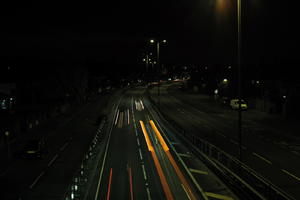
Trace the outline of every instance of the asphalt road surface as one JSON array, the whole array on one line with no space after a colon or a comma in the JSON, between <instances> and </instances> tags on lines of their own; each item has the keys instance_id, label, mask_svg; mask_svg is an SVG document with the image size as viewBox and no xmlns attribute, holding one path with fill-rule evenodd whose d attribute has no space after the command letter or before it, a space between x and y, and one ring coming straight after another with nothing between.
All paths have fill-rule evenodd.
<instances>
[{"instance_id":1,"label":"asphalt road surface","mask_svg":"<svg viewBox=\"0 0 300 200\"><path fill-rule=\"evenodd\" d=\"M99 167L97 174L100 174L95 184L98 182L97 187L90 191L89 199L144 199L149 200L153 199L157 200L162 199L176 199L180 200L189 199L238 199L208 168L195 157L188 150L172 133L170 128L163 124L152 108L150 103L144 95L146 89L141 87L129 90L121 97L114 111L114 115L112 120L105 151L103 157L102 163Z\"/></svg>"},{"instance_id":2,"label":"asphalt road surface","mask_svg":"<svg viewBox=\"0 0 300 200\"><path fill-rule=\"evenodd\" d=\"M272 125L269 127L266 125L258 123L250 118L251 110L244 112L242 143L242 161L261 175L287 193L296 199L300 199L300 158L298 153L285 148L281 148L280 143L280 134L283 135L286 133L275 134L276 129L273 133ZM187 101L186 97L180 90L168 89L170 85L162 85L160 88L159 103L161 112L167 115L173 120L186 130L197 135L222 149L226 152L236 157L238 156L237 115L236 111L229 111L225 108L219 107L210 108L209 106L214 104L206 104L200 101ZM157 103L157 88L155 87L149 92Z\"/></svg>"}]
</instances>

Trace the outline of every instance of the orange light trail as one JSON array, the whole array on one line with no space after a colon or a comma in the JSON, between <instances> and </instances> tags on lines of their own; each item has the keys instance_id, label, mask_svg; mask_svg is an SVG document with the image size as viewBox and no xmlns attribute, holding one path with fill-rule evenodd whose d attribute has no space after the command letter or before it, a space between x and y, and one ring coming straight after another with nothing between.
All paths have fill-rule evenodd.
<instances>
[{"instance_id":1,"label":"orange light trail","mask_svg":"<svg viewBox=\"0 0 300 200\"><path fill-rule=\"evenodd\" d=\"M109 182L108 187L107 196L106 200L109 200L110 198L111 182L112 182L112 167L110 170Z\"/></svg>"},{"instance_id":2,"label":"orange light trail","mask_svg":"<svg viewBox=\"0 0 300 200\"><path fill-rule=\"evenodd\" d=\"M172 165L175 171L181 182L187 190L187 192L189 196L192 200L196 200L197 199L193 193L192 192L189 185L180 169L179 168L176 162L170 152L168 147L163 138L161 134L158 130L155 124L151 119L150 122L150 123L161 144L166 153L166 154Z\"/></svg>"},{"instance_id":3,"label":"orange light trail","mask_svg":"<svg viewBox=\"0 0 300 200\"><path fill-rule=\"evenodd\" d=\"M155 166L157 170L161 183L166 196L166 199L168 200L172 200L174 199L168 184L166 178L164 174L161 166L154 150L150 140L144 124L143 121L140 121L140 122L145 139L149 150L151 153L152 157L154 161Z\"/></svg>"}]
</instances>

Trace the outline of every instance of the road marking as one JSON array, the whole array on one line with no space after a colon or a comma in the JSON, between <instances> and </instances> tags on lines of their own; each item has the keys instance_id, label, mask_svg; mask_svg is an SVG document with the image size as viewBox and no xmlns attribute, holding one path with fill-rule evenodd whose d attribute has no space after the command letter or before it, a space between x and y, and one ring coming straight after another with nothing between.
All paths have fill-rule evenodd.
<instances>
[{"instance_id":1,"label":"road marking","mask_svg":"<svg viewBox=\"0 0 300 200\"><path fill-rule=\"evenodd\" d=\"M95 200L99 199L98 198L99 191L102 178L104 167L106 160L108 148L110 143L110 139L113 126L113 124L112 124L109 131L108 142L106 144L105 152L102 165L100 173L100 176L98 181L97 186L95 197ZM120 104L121 98L120 99L118 105ZM115 115L116 117L116 114Z\"/></svg>"},{"instance_id":2,"label":"road marking","mask_svg":"<svg viewBox=\"0 0 300 200\"><path fill-rule=\"evenodd\" d=\"M181 185L187 196L189 200L191 200L191 199L186 189L182 183Z\"/></svg>"},{"instance_id":3,"label":"road marking","mask_svg":"<svg viewBox=\"0 0 300 200\"><path fill-rule=\"evenodd\" d=\"M219 135L225 138L227 137L222 133L218 132L217 132Z\"/></svg>"},{"instance_id":4,"label":"road marking","mask_svg":"<svg viewBox=\"0 0 300 200\"><path fill-rule=\"evenodd\" d=\"M122 128L123 124L124 116L124 112L120 112L120 115L118 125L119 128Z\"/></svg>"},{"instance_id":5,"label":"road marking","mask_svg":"<svg viewBox=\"0 0 300 200\"><path fill-rule=\"evenodd\" d=\"M236 145L239 145L237 142L231 139L230 142L231 142Z\"/></svg>"},{"instance_id":6,"label":"road marking","mask_svg":"<svg viewBox=\"0 0 300 200\"><path fill-rule=\"evenodd\" d=\"M212 197L217 199L226 200L235 200L232 198L227 196L214 193L209 192L205 192L205 193L208 197Z\"/></svg>"},{"instance_id":7,"label":"road marking","mask_svg":"<svg viewBox=\"0 0 300 200\"><path fill-rule=\"evenodd\" d=\"M109 180L108 187L107 196L106 200L109 200L110 198L111 183L112 181L112 174L113 172L111 167L110 171Z\"/></svg>"},{"instance_id":8,"label":"road marking","mask_svg":"<svg viewBox=\"0 0 300 200\"><path fill-rule=\"evenodd\" d=\"M63 151L69 144L69 142L66 142L60 149L60 151Z\"/></svg>"},{"instance_id":9,"label":"road marking","mask_svg":"<svg viewBox=\"0 0 300 200\"><path fill-rule=\"evenodd\" d=\"M117 111L117 115L115 119L115 125L117 125L117 123L119 115L119 108Z\"/></svg>"},{"instance_id":10,"label":"road marking","mask_svg":"<svg viewBox=\"0 0 300 200\"><path fill-rule=\"evenodd\" d=\"M139 147L140 146L140 142L138 137L137 139L137 143Z\"/></svg>"},{"instance_id":11,"label":"road marking","mask_svg":"<svg viewBox=\"0 0 300 200\"><path fill-rule=\"evenodd\" d=\"M146 190L147 192L148 200L151 200L151 196L149 188L147 186Z\"/></svg>"},{"instance_id":12,"label":"road marking","mask_svg":"<svg viewBox=\"0 0 300 200\"><path fill-rule=\"evenodd\" d=\"M272 162L260 155L254 152L252 154L257 157L268 163L268 164L272 164Z\"/></svg>"},{"instance_id":13,"label":"road marking","mask_svg":"<svg viewBox=\"0 0 300 200\"><path fill-rule=\"evenodd\" d=\"M48 164L48 167L50 167L57 158L58 156L58 154L56 154Z\"/></svg>"},{"instance_id":14,"label":"road marking","mask_svg":"<svg viewBox=\"0 0 300 200\"><path fill-rule=\"evenodd\" d=\"M128 108L127 111L128 115L127 120L129 126L130 123L130 113Z\"/></svg>"},{"instance_id":15,"label":"road marking","mask_svg":"<svg viewBox=\"0 0 300 200\"><path fill-rule=\"evenodd\" d=\"M144 180L148 180L147 179L146 173L144 165L141 165L142 167L143 172Z\"/></svg>"},{"instance_id":16,"label":"road marking","mask_svg":"<svg viewBox=\"0 0 300 200\"><path fill-rule=\"evenodd\" d=\"M144 106L142 100L140 100L141 106L144 111Z\"/></svg>"},{"instance_id":17,"label":"road marking","mask_svg":"<svg viewBox=\"0 0 300 200\"><path fill-rule=\"evenodd\" d=\"M29 187L31 190L39 180L45 173L43 170L39 175L33 182Z\"/></svg>"},{"instance_id":18,"label":"road marking","mask_svg":"<svg viewBox=\"0 0 300 200\"><path fill-rule=\"evenodd\" d=\"M190 170L191 172L205 175L208 175L208 172L200 170L189 168L189 172Z\"/></svg>"},{"instance_id":19,"label":"road marking","mask_svg":"<svg viewBox=\"0 0 300 200\"><path fill-rule=\"evenodd\" d=\"M131 200L133 200L133 187L132 178L132 174L131 167L129 167L129 175L130 189Z\"/></svg>"},{"instance_id":20,"label":"road marking","mask_svg":"<svg viewBox=\"0 0 300 200\"><path fill-rule=\"evenodd\" d=\"M139 150L139 155L141 160L143 160L143 156L142 155L140 147Z\"/></svg>"},{"instance_id":21,"label":"road marking","mask_svg":"<svg viewBox=\"0 0 300 200\"><path fill-rule=\"evenodd\" d=\"M281 169L282 171L292 177L298 181L300 181L300 178L291 173L284 169Z\"/></svg>"},{"instance_id":22,"label":"road marking","mask_svg":"<svg viewBox=\"0 0 300 200\"><path fill-rule=\"evenodd\" d=\"M192 156L188 154L186 154L178 153L179 156L184 157L188 157L188 158Z\"/></svg>"}]
</instances>

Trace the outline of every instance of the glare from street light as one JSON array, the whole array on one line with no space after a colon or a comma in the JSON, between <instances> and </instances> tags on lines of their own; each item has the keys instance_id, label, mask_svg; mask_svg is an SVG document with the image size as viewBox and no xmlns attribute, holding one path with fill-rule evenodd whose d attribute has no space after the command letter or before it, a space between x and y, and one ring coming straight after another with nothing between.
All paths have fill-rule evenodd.
<instances>
[{"instance_id":1,"label":"glare from street light","mask_svg":"<svg viewBox=\"0 0 300 200\"><path fill-rule=\"evenodd\" d=\"M165 43L168 41L164 40L161 42Z\"/></svg>"},{"instance_id":2,"label":"glare from street light","mask_svg":"<svg viewBox=\"0 0 300 200\"><path fill-rule=\"evenodd\" d=\"M154 43L155 42L153 38L152 40L151 38L150 43Z\"/></svg>"}]
</instances>

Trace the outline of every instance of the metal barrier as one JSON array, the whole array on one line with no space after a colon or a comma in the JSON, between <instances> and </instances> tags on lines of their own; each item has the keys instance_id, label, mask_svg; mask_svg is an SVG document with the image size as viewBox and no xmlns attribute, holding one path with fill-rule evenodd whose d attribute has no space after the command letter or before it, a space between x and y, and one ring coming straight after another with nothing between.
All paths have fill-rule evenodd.
<instances>
[{"instance_id":1,"label":"metal barrier","mask_svg":"<svg viewBox=\"0 0 300 200\"><path fill-rule=\"evenodd\" d=\"M285 200L296 200L290 196L259 174L236 158L230 155L214 145L196 135L187 131L181 127L172 119L168 116L163 113L159 108L152 106L152 107L156 112L159 117L171 126L175 130L174 132L185 144L191 148L190 150L209 166L211 170L212 170L230 185L232 186L231 188L236 192L244 199L256 199ZM148 92L148 98L152 104L156 104L151 97Z\"/></svg>"},{"instance_id":2,"label":"metal barrier","mask_svg":"<svg viewBox=\"0 0 300 200\"><path fill-rule=\"evenodd\" d=\"M102 139L104 138L106 119L105 119L101 121L101 122L91 143L87 151L83 156L81 164L79 168L75 173L73 177L71 182L67 188L62 200L73 200L86 199L87 197L87 193L89 190L94 173L94 171L97 165L97 160L95 157L99 151L100 149L100 144Z\"/></svg>"}]
</instances>

